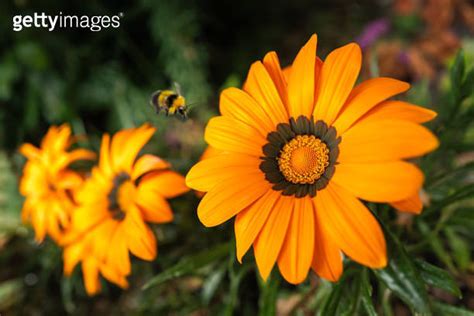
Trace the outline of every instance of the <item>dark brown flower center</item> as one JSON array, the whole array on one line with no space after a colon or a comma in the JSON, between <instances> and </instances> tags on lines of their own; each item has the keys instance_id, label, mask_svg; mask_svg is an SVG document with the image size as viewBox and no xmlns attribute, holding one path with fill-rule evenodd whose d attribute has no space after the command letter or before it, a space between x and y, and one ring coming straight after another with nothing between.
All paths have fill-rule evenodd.
<instances>
[{"instance_id":1,"label":"dark brown flower center","mask_svg":"<svg viewBox=\"0 0 474 316\"><path fill-rule=\"evenodd\" d=\"M108 209L114 219L120 221L125 218L125 211L122 206L120 202L121 189L123 185L125 185L130 181L130 177L127 173L124 172L117 174L113 180L113 186L108 195L108 199L109 205Z\"/></svg>"},{"instance_id":2,"label":"dark brown flower center","mask_svg":"<svg viewBox=\"0 0 474 316\"><path fill-rule=\"evenodd\" d=\"M339 150L338 145L341 140L334 127L328 127L326 123L320 120L315 123L312 118L301 116L296 119L291 118L289 123L280 123L274 132L270 132L267 136L268 143L264 145L263 150L264 155L260 168L265 174L265 178L271 183L274 190L281 191L283 195L293 195L300 198L309 195L313 198L318 191L326 187L334 172Z\"/></svg>"}]
</instances>

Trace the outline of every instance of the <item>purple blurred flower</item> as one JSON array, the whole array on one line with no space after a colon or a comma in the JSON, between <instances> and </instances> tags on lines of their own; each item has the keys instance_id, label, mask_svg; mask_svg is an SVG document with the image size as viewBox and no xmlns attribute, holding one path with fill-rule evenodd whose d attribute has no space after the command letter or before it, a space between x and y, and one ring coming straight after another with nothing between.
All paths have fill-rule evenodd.
<instances>
[{"instance_id":1,"label":"purple blurred flower","mask_svg":"<svg viewBox=\"0 0 474 316\"><path fill-rule=\"evenodd\" d=\"M390 29L390 21L386 18L381 18L371 22L367 25L365 27L361 34L356 38L356 42L360 45L362 49L364 49L370 46L382 36L386 34Z\"/></svg>"}]
</instances>

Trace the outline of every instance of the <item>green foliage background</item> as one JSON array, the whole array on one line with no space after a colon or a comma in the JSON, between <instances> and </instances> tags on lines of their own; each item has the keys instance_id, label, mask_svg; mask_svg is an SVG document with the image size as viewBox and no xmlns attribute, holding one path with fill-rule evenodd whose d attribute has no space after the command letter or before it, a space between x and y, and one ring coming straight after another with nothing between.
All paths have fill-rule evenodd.
<instances>
[{"instance_id":1,"label":"green foliage background","mask_svg":"<svg viewBox=\"0 0 474 316\"><path fill-rule=\"evenodd\" d=\"M390 15L389 2L328 0L320 1L300 0L277 3L273 1L203 1L165 0L68 2L56 0L41 1L16 0L0 2L0 315L115 314L216 314L269 315L287 312L299 315L404 315L409 313L444 315L474 315L467 310L474 307L474 266L472 261L474 238L474 165L473 92L474 80L472 40L467 40L464 50L434 82L423 80L414 83L408 99L418 104L435 108L440 117L430 126L440 138L442 146L435 152L419 161L426 173L426 192L431 202L420 217L400 215L385 205L369 205L384 226L389 247L390 264L385 270L373 271L347 260L343 278L335 285L312 276L301 286L289 286L275 270L266 285L259 279L251 253L246 256L242 265L235 260L232 222L213 229L205 229L198 221L195 211L198 200L192 193L171 202L176 215L174 223L154 227L159 240L159 256L152 264L134 259L130 290L123 291L105 282L103 293L90 299L85 293L79 268L69 280L62 277L61 250L49 240L40 245L33 241L31 229L20 224L21 199L17 187L24 159L16 152L22 142L38 143L50 125L70 122L76 134L87 135L81 145L98 151L101 134L150 122L159 129L145 151L159 155L172 162L176 169L184 173L197 161L205 146L202 136L205 122L217 112L219 90L229 86L240 86L251 63L270 50L277 50L284 65L289 63L300 47L312 33L318 33L319 41L318 54L325 56L330 49L354 40L366 23L376 18ZM120 28L95 31L26 29L21 32L12 32L12 15L39 12L56 14L60 12L77 15L113 15L123 12ZM174 81L179 83L192 106L191 119L185 122L156 115L147 102L152 91L171 86ZM406 29L395 31L390 36L406 37ZM408 26L414 35L421 26L415 23Z\"/></svg>"}]
</instances>

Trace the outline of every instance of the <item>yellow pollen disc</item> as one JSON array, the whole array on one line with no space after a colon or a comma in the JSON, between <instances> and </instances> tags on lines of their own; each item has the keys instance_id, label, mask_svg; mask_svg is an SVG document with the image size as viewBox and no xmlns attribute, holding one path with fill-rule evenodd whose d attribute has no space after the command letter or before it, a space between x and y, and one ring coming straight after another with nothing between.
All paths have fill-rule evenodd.
<instances>
[{"instance_id":1,"label":"yellow pollen disc","mask_svg":"<svg viewBox=\"0 0 474 316\"><path fill-rule=\"evenodd\" d=\"M312 135L298 135L284 146L280 153L280 157L278 159L278 163L280 171L289 182L296 184L312 184L321 177L329 163L329 150L326 144L316 137Z\"/></svg>"},{"instance_id":2,"label":"yellow pollen disc","mask_svg":"<svg viewBox=\"0 0 474 316\"><path fill-rule=\"evenodd\" d=\"M120 209L124 211L130 208L134 203L135 189L135 185L129 180L127 180L120 185L118 192L117 198L118 204Z\"/></svg>"}]
</instances>

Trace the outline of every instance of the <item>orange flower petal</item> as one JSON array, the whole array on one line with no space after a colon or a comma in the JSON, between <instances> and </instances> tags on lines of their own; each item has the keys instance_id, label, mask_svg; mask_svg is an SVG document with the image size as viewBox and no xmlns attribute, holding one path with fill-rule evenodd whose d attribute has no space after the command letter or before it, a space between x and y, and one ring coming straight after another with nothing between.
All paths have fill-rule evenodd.
<instances>
[{"instance_id":1,"label":"orange flower petal","mask_svg":"<svg viewBox=\"0 0 474 316\"><path fill-rule=\"evenodd\" d=\"M101 266L100 264L100 273L109 281L119 286L124 289L128 288L128 283L126 279L126 276L121 274L111 267L112 266L102 264Z\"/></svg>"},{"instance_id":2,"label":"orange flower petal","mask_svg":"<svg viewBox=\"0 0 474 316\"><path fill-rule=\"evenodd\" d=\"M130 173L134 162L139 152L142 148L150 139L153 135L156 129L146 124L138 128L123 130L115 134L111 143L111 155L115 171L117 172L124 171Z\"/></svg>"},{"instance_id":3,"label":"orange flower petal","mask_svg":"<svg viewBox=\"0 0 474 316\"><path fill-rule=\"evenodd\" d=\"M133 254L141 259L151 261L156 257L157 253L157 246L156 239L149 227L144 223L142 218L141 218L139 210L134 208L132 208L127 211L127 215L124 221L124 228L127 237L126 240L128 247Z\"/></svg>"},{"instance_id":4,"label":"orange flower petal","mask_svg":"<svg viewBox=\"0 0 474 316\"><path fill-rule=\"evenodd\" d=\"M100 201L103 203L95 205L95 207L88 207L87 205L83 206L77 208L72 215L72 220L74 228L79 232L84 232L93 227L104 220L110 216L106 213L108 208L108 206L105 201Z\"/></svg>"},{"instance_id":5,"label":"orange flower petal","mask_svg":"<svg viewBox=\"0 0 474 316\"><path fill-rule=\"evenodd\" d=\"M276 87L281 99L284 104L287 104L288 102L287 82L286 81L279 62L278 55L273 51L266 54L263 60L263 63L267 71L274 83Z\"/></svg>"},{"instance_id":6,"label":"orange flower petal","mask_svg":"<svg viewBox=\"0 0 474 316\"><path fill-rule=\"evenodd\" d=\"M315 234L314 251L312 263L312 269L321 277L330 281L334 282L338 281L343 272L342 256L339 248L328 234L323 232L322 224L318 221L318 217L316 213L315 220Z\"/></svg>"},{"instance_id":7,"label":"orange flower petal","mask_svg":"<svg viewBox=\"0 0 474 316\"><path fill-rule=\"evenodd\" d=\"M439 143L436 137L426 128L420 125L410 122L386 118L378 120L365 120L358 123L344 133L339 147L340 149L339 162L373 162L392 161L400 159L417 157L425 154L433 150L438 147Z\"/></svg>"},{"instance_id":8,"label":"orange flower petal","mask_svg":"<svg viewBox=\"0 0 474 316\"><path fill-rule=\"evenodd\" d=\"M34 160L41 159L41 150L36 147L28 143L24 143L19 149L20 153L27 158L30 159Z\"/></svg>"},{"instance_id":9,"label":"orange flower petal","mask_svg":"<svg viewBox=\"0 0 474 316\"><path fill-rule=\"evenodd\" d=\"M69 222L68 217L67 211L71 211L65 209L65 206L61 205L59 201L51 201L48 205L48 213L46 216L46 222L47 232L50 236L55 241L59 240L62 234L61 226L66 227ZM72 210L72 205L71 208Z\"/></svg>"},{"instance_id":10,"label":"orange flower petal","mask_svg":"<svg viewBox=\"0 0 474 316\"><path fill-rule=\"evenodd\" d=\"M293 211L294 201L295 199L291 197L281 196L279 200L275 205L254 243L254 252L257 264L261 277L266 281L276 261L282 247L288 228Z\"/></svg>"},{"instance_id":11,"label":"orange flower petal","mask_svg":"<svg viewBox=\"0 0 474 316\"><path fill-rule=\"evenodd\" d=\"M201 222L207 227L216 226L228 220L262 196L264 193L270 189L269 183L265 180L263 174L259 171L255 171L255 173L242 175L237 179L233 178L224 180L217 186L207 193L201 201L198 207L198 216Z\"/></svg>"},{"instance_id":12,"label":"orange flower petal","mask_svg":"<svg viewBox=\"0 0 474 316\"><path fill-rule=\"evenodd\" d=\"M71 138L70 140L71 133L71 129L68 124L64 124L60 126L51 126L46 135L43 139L41 143L41 148L49 154L53 155L64 150L71 145Z\"/></svg>"},{"instance_id":13,"label":"orange flower petal","mask_svg":"<svg viewBox=\"0 0 474 316\"><path fill-rule=\"evenodd\" d=\"M99 166L100 170L101 170L108 175L111 175L113 172L112 162L110 156L110 135L106 134L104 134L102 138L101 146L100 151Z\"/></svg>"},{"instance_id":14,"label":"orange flower petal","mask_svg":"<svg viewBox=\"0 0 474 316\"><path fill-rule=\"evenodd\" d=\"M177 173L173 171L165 170L167 171L162 171L150 173L144 176L139 183L139 187L145 190L152 191L157 193L166 198L173 198L184 193L189 191L189 189L185 183L185 179L182 175Z\"/></svg>"},{"instance_id":15,"label":"orange flower petal","mask_svg":"<svg viewBox=\"0 0 474 316\"><path fill-rule=\"evenodd\" d=\"M286 280L293 284L297 284L303 282L307 275L311 265L313 257L314 245L314 232L315 228L314 223L314 210L312 202L310 198L302 198L300 199L295 199L294 209L288 230L278 258L278 265L281 273Z\"/></svg>"},{"instance_id":16,"label":"orange flower petal","mask_svg":"<svg viewBox=\"0 0 474 316\"><path fill-rule=\"evenodd\" d=\"M99 225L94 228L90 234L93 234L89 237L94 241L91 245L92 252L91 255L96 257L100 261L104 261L108 254L110 248L111 242L112 237L114 236L119 225L117 221L110 219L104 221Z\"/></svg>"},{"instance_id":17,"label":"orange flower petal","mask_svg":"<svg viewBox=\"0 0 474 316\"><path fill-rule=\"evenodd\" d=\"M234 119L223 116L211 118L205 130L205 140L212 146L218 149L232 152L236 152L255 156L259 157L263 155L262 151L262 147L266 142L265 138L259 133L257 129Z\"/></svg>"},{"instance_id":18,"label":"orange flower petal","mask_svg":"<svg viewBox=\"0 0 474 316\"><path fill-rule=\"evenodd\" d=\"M314 116L316 120L324 120L328 125L332 125L342 107L346 101L357 79L361 66L362 59L360 47L356 43L351 43L335 50L330 53L325 60L321 71L321 75L319 87L319 92L314 111Z\"/></svg>"},{"instance_id":19,"label":"orange flower petal","mask_svg":"<svg viewBox=\"0 0 474 316\"><path fill-rule=\"evenodd\" d=\"M169 222L173 220L173 214L171 209L168 203L161 195L157 194L152 190L148 189L144 189L143 186L139 186L137 193L136 202L140 207L141 213L146 221L156 223L162 223Z\"/></svg>"},{"instance_id":20,"label":"orange flower petal","mask_svg":"<svg viewBox=\"0 0 474 316\"><path fill-rule=\"evenodd\" d=\"M186 184L193 189L206 192L212 189L217 184L223 180L231 178L237 179L241 174L252 173L260 167L258 167L261 162L258 158L243 154L234 153L230 154L224 154L203 160L193 166L186 176Z\"/></svg>"},{"instance_id":21,"label":"orange flower petal","mask_svg":"<svg viewBox=\"0 0 474 316\"><path fill-rule=\"evenodd\" d=\"M99 278L99 270L97 261L94 259L87 259L82 262L82 268L84 281L87 294L91 296L97 294L101 290L101 286Z\"/></svg>"},{"instance_id":22,"label":"orange flower petal","mask_svg":"<svg viewBox=\"0 0 474 316\"><path fill-rule=\"evenodd\" d=\"M314 76L314 96L315 104L317 101L319 96L321 83L321 73L323 65L323 64L322 60L318 57L316 57L315 67Z\"/></svg>"},{"instance_id":23,"label":"orange flower petal","mask_svg":"<svg viewBox=\"0 0 474 316\"><path fill-rule=\"evenodd\" d=\"M156 156L148 154L145 154L138 159L134 165L131 176L132 180L136 180L141 176L149 172L154 171L166 169L170 167L170 164L162 159Z\"/></svg>"},{"instance_id":24,"label":"orange flower petal","mask_svg":"<svg viewBox=\"0 0 474 316\"><path fill-rule=\"evenodd\" d=\"M354 89L350 94L339 115L335 121L334 126L338 132L341 136L350 126L371 109L381 102L395 95L403 92L409 89L410 85L407 83L394 79L381 77L383 78L374 78L363 82L356 87Z\"/></svg>"},{"instance_id":25,"label":"orange flower petal","mask_svg":"<svg viewBox=\"0 0 474 316\"><path fill-rule=\"evenodd\" d=\"M267 133L272 130L273 130L274 126L270 118L266 113L263 108L254 98L244 91L236 88L228 88L221 93L219 105L221 114L224 116L229 117L247 124L257 129L263 138L266 138Z\"/></svg>"},{"instance_id":26,"label":"orange flower petal","mask_svg":"<svg viewBox=\"0 0 474 316\"><path fill-rule=\"evenodd\" d=\"M78 160L91 160L96 158L96 154L93 152L89 150L85 149L76 149L68 153L68 164Z\"/></svg>"},{"instance_id":27,"label":"orange flower petal","mask_svg":"<svg viewBox=\"0 0 474 316\"><path fill-rule=\"evenodd\" d=\"M211 146L207 146L207 147L202 154L200 158L200 160L204 160L212 157L217 156L225 152L223 152Z\"/></svg>"},{"instance_id":28,"label":"orange flower petal","mask_svg":"<svg viewBox=\"0 0 474 316\"><path fill-rule=\"evenodd\" d=\"M416 214L420 214L423 208L423 205L419 192L416 193L408 198L403 200L390 203L393 207L399 211L412 213Z\"/></svg>"},{"instance_id":29,"label":"orange flower petal","mask_svg":"<svg viewBox=\"0 0 474 316\"><path fill-rule=\"evenodd\" d=\"M381 268L387 265L386 245L384 237L381 229L378 223L368 209L353 195L342 188L330 182L326 189L319 191L317 195L314 199L317 220L321 225L323 229L323 234L327 234L338 246L342 251L354 260L364 265L374 268Z\"/></svg>"},{"instance_id":30,"label":"orange flower petal","mask_svg":"<svg viewBox=\"0 0 474 316\"><path fill-rule=\"evenodd\" d=\"M60 171L57 176L57 179L55 184L56 188L63 189L74 189L79 187L83 182L84 181L82 177L77 173L73 171L64 169L66 170L64 170Z\"/></svg>"},{"instance_id":31,"label":"orange flower petal","mask_svg":"<svg viewBox=\"0 0 474 316\"><path fill-rule=\"evenodd\" d=\"M286 82L288 82L290 77L291 71L291 66L292 65L288 66L284 68L283 67L282 73L283 71L283 76Z\"/></svg>"},{"instance_id":32,"label":"orange flower petal","mask_svg":"<svg viewBox=\"0 0 474 316\"><path fill-rule=\"evenodd\" d=\"M47 219L45 205L42 203L37 203L35 211L30 213L31 222L33 227L34 227L35 233L35 240L38 242L42 242L44 239L46 235L47 227L47 222L46 224Z\"/></svg>"},{"instance_id":33,"label":"orange flower petal","mask_svg":"<svg viewBox=\"0 0 474 316\"><path fill-rule=\"evenodd\" d=\"M106 261L105 260L106 265L115 267L118 273L125 275L130 274L131 270L131 264L128 252L127 244L128 242L124 232L126 230L130 227L125 227L125 223L121 223L113 232L110 239L106 249L107 252ZM94 242L98 242L95 239Z\"/></svg>"},{"instance_id":34,"label":"orange flower petal","mask_svg":"<svg viewBox=\"0 0 474 316\"><path fill-rule=\"evenodd\" d=\"M301 115L308 117L312 115L314 103L315 72L317 37L314 33L308 42L301 48L292 65L292 69L288 83L288 108L290 117L296 118Z\"/></svg>"},{"instance_id":35,"label":"orange flower petal","mask_svg":"<svg viewBox=\"0 0 474 316\"><path fill-rule=\"evenodd\" d=\"M251 65L248 75L247 80L244 86L244 90L248 92L259 104L261 108L265 111L270 118L273 124L273 128L280 123L288 121L289 117L285 107L280 97L280 95L272 79L262 63L259 60Z\"/></svg>"},{"instance_id":36,"label":"orange flower petal","mask_svg":"<svg viewBox=\"0 0 474 316\"><path fill-rule=\"evenodd\" d=\"M274 205L279 198L280 194L272 190L268 190L265 194L254 203L245 209L236 216L235 223L235 232L236 242L237 258L239 262L242 262L242 258L248 250L261 230L266 220Z\"/></svg>"},{"instance_id":37,"label":"orange flower petal","mask_svg":"<svg viewBox=\"0 0 474 316\"><path fill-rule=\"evenodd\" d=\"M79 242L78 242L64 248L63 254L64 268L63 268L65 276L70 276L72 273L76 265L81 261L83 254L83 243Z\"/></svg>"},{"instance_id":38,"label":"orange flower petal","mask_svg":"<svg viewBox=\"0 0 474 316\"><path fill-rule=\"evenodd\" d=\"M423 174L415 165L402 161L397 161L393 162L373 163L342 163L336 166L335 174L331 180L343 187L359 198L373 202L393 202L405 199L419 191L424 179Z\"/></svg>"},{"instance_id":39,"label":"orange flower petal","mask_svg":"<svg viewBox=\"0 0 474 316\"><path fill-rule=\"evenodd\" d=\"M384 119L386 118L404 120L410 121L416 123L424 123L433 120L437 115L437 113L431 110L402 101L397 101L391 100L380 103L364 115L360 120Z\"/></svg>"}]
</instances>

